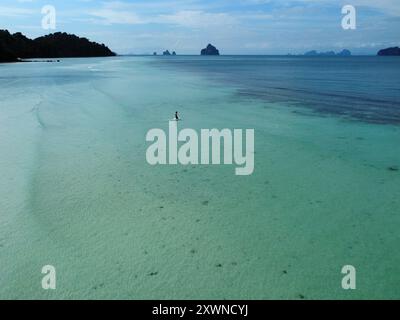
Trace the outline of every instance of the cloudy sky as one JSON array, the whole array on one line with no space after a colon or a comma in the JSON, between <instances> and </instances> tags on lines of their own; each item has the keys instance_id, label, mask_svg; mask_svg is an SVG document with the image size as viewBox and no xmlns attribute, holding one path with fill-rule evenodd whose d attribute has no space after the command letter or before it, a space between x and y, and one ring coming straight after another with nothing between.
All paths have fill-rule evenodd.
<instances>
[{"instance_id":1,"label":"cloudy sky","mask_svg":"<svg viewBox=\"0 0 400 320\"><path fill-rule=\"evenodd\" d=\"M320 50L339 50L347 48L358 54L376 53L379 48L400 45L400 0L123 0L119 1L107 0L0 0L0 29L7 29L13 32L20 31L30 37L34 37L56 31L63 31L76 34L106 44L113 50L120 54L133 53L137 54L170 49L182 54L198 54L200 49L210 42L214 44L225 54L275 54L298 53L313 49ZM342 15L341 10L344 5L353 5L357 11L357 30L343 30L341 26ZM41 26L42 17L41 10L44 5L52 5L56 8L57 18L56 30L43 30Z\"/></svg>"}]
</instances>

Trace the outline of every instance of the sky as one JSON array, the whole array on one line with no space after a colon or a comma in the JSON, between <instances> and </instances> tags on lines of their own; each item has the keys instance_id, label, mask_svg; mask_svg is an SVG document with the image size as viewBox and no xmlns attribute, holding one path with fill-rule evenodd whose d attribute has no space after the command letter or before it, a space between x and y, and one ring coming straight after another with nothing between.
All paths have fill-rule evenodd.
<instances>
[{"instance_id":1,"label":"sky","mask_svg":"<svg viewBox=\"0 0 400 320\"><path fill-rule=\"evenodd\" d=\"M7 29L11 32L21 32L31 38L59 31L72 33L106 45L119 54L139 54L161 52L167 49L182 54L198 54L208 43L212 43L224 54L300 54L313 49L320 51L339 51L345 48L351 50L355 54L375 54L379 49L392 46L400 46L400 0L119 0L0 0L0 29ZM343 17L342 10L343 5L353 5L356 10L356 30L343 30L341 21ZM46 30L42 28L43 15L41 11L44 5L52 5L56 10L56 30Z\"/></svg>"}]
</instances>

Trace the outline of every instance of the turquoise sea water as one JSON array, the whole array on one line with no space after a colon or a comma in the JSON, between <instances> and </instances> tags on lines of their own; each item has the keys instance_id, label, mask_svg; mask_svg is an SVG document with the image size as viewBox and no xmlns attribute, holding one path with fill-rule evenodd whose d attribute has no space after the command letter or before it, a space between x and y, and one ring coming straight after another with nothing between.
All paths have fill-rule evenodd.
<instances>
[{"instance_id":1,"label":"turquoise sea water","mask_svg":"<svg viewBox=\"0 0 400 320\"><path fill-rule=\"evenodd\" d=\"M400 214L400 126L400 60L395 58L357 57L346 58L254 57L175 57L120 57L103 59L66 59L59 63L0 64L0 299L102 299L337 299L400 298ZM254 128L256 134L254 175L246 177L234 176L234 166L149 166L145 160L147 130L154 128L168 129L168 121L178 109L185 120L178 125L182 128ZM57 290L47 292L41 288L41 267L51 264L57 269ZM357 270L357 291L345 291L341 287L343 265L354 265Z\"/></svg>"}]
</instances>

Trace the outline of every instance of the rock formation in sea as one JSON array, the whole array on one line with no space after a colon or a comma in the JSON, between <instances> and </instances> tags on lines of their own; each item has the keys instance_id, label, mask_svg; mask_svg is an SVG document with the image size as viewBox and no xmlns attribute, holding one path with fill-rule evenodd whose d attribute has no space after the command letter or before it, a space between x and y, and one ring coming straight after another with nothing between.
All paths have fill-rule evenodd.
<instances>
[{"instance_id":1,"label":"rock formation in sea","mask_svg":"<svg viewBox=\"0 0 400 320\"><path fill-rule=\"evenodd\" d=\"M378 52L378 56L400 56L400 48L398 47L393 47L389 48L383 49Z\"/></svg>"},{"instance_id":2,"label":"rock formation in sea","mask_svg":"<svg viewBox=\"0 0 400 320\"><path fill-rule=\"evenodd\" d=\"M163 56L171 56L171 54L169 50L167 50L163 52Z\"/></svg>"},{"instance_id":3,"label":"rock formation in sea","mask_svg":"<svg viewBox=\"0 0 400 320\"><path fill-rule=\"evenodd\" d=\"M42 58L95 57L115 56L116 54L103 44L92 42L85 38L83 38L70 34L58 32L37 38L33 40L29 39L21 33L10 34L8 30L0 30L0 62L15 62L21 59Z\"/></svg>"},{"instance_id":4,"label":"rock formation in sea","mask_svg":"<svg viewBox=\"0 0 400 320\"><path fill-rule=\"evenodd\" d=\"M219 50L217 48L210 44L207 44L209 45L205 48L201 50L201 55L220 55Z\"/></svg>"}]
</instances>

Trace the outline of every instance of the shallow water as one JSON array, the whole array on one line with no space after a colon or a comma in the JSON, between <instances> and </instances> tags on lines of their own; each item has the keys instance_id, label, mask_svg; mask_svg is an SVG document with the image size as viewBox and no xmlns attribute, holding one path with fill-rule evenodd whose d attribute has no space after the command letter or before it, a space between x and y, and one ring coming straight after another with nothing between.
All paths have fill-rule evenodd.
<instances>
[{"instance_id":1,"label":"shallow water","mask_svg":"<svg viewBox=\"0 0 400 320\"><path fill-rule=\"evenodd\" d=\"M276 77L260 71L260 65L274 66L274 60L240 57L240 64L232 61L185 57L179 58L126 57L101 59L67 59L59 64L37 63L0 65L0 298L165 299L241 299L400 298L399 208L400 171L392 170L400 166L398 111L400 82L378 81L375 90L364 88L364 77L358 82L352 68L343 66L334 87L310 80L289 83L291 72L287 69L280 81L293 92L298 92L300 82L307 87L307 94L278 94L273 89ZM179 125L183 128L254 128L256 133L255 173L247 177L235 176L233 166L149 166L145 160L147 130L154 128L168 129L168 121L178 108L184 119ZM357 267L357 290L349 292L341 289L341 267L348 264ZM48 292L41 288L41 268L49 263L57 269L57 290ZM358 112L334 112L350 93L356 102L359 96L374 101L371 109L361 101L352 108ZM338 94L343 77L349 80L348 91L334 100L329 94L333 89ZM307 64L296 65L304 78L314 78L313 67L307 71ZM335 68L327 59L324 65L333 79ZM384 74L391 70L386 59L381 67ZM238 75L255 75L253 83ZM380 100L389 101L382 110L378 109ZM331 106L318 108L318 103ZM399 62L392 61L394 70ZM235 64L241 71L235 74ZM359 73L367 72L359 66Z\"/></svg>"}]
</instances>

